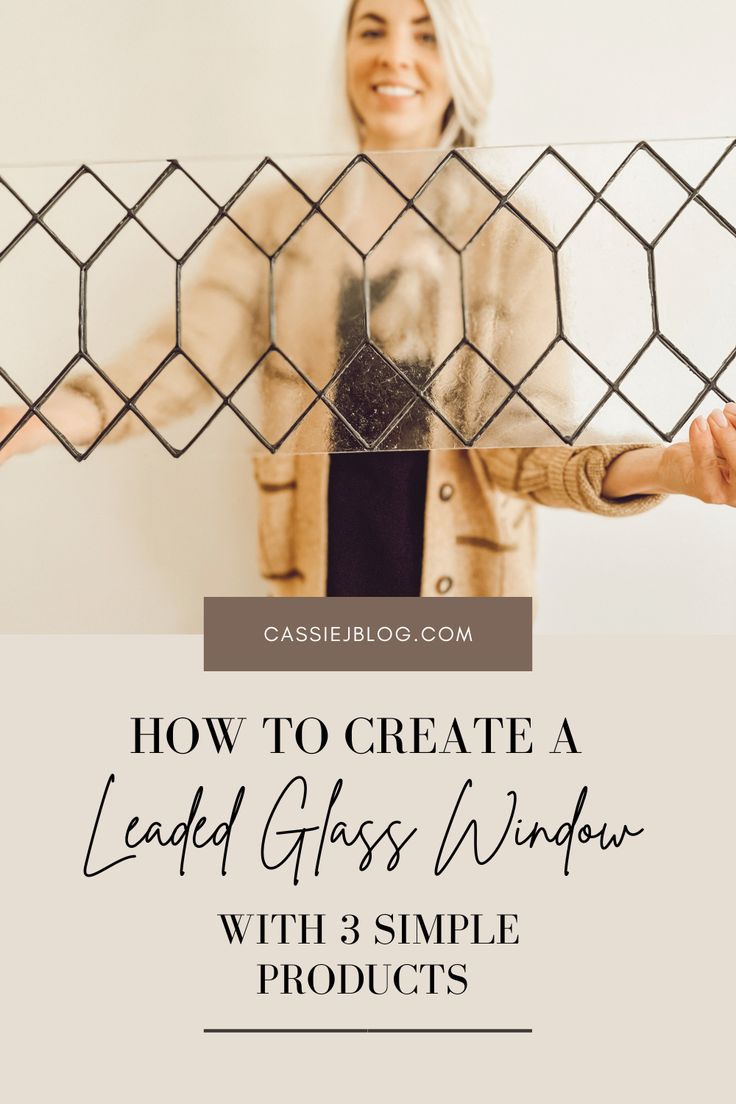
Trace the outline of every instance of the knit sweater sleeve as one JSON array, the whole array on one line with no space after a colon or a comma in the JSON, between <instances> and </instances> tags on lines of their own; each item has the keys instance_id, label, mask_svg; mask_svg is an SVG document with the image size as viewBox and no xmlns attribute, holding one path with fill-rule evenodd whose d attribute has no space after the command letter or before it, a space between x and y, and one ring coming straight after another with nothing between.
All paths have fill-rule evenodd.
<instances>
[{"instance_id":1,"label":"knit sweater sleeve","mask_svg":"<svg viewBox=\"0 0 736 1104\"><path fill-rule=\"evenodd\" d=\"M549 506L574 509L606 516L626 516L641 513L659 504L666 495L637 495L615 500L605 498L601 492L608 465L617 457L628 451L647 446L633 445L597 445L582 448L542 447L519 449L502 448L477 450L482 475L491 484L508 493Z\"/></svg>"}]
</instances>

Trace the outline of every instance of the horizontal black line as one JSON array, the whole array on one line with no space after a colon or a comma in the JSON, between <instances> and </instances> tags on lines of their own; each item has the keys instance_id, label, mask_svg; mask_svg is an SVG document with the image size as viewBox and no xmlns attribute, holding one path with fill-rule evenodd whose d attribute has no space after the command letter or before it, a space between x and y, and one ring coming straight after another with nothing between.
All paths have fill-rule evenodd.
<instances>
[{"instance_id":1,"label":"horizontal black line","mask_svg":"<svg viewBox=\"0 0 736 1104\"><path fill-rule=\"evenodd\" d=\"M335 1028L326 1027L322 1028L204 1028L203 1033L232 1034L347 1034L532 1034L533 1029L529 1028L445 1028L441 1027L419 1028Z\"/></svg>"}]
</instances>

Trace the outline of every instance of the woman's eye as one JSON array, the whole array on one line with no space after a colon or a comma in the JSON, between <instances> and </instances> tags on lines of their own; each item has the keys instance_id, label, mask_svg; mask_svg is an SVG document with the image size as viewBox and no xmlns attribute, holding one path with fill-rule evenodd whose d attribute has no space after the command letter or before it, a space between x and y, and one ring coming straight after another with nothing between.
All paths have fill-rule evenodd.
<instances>
[{"instance_id":1,"label":"woman's eye","mask_svg":"<svg viewBox=\"0 0 736 1104\"><path fill-rule=\"evenodd\" d=\"M377 39L383 36L381 30L366 30L361 33L360 37L365 40L373 39Z\"/></svg>"},{"instance_id":2,"label":"woman's eye","mask_svg":"<svg viewBox=\"0 0 736 1104\"><path fill-rule=\"evenodd\" d=\"M437 39L435 33L427 32L420 35L420 41L425 44L433 45L437 45Z\"/></svg>"}]
</instances>

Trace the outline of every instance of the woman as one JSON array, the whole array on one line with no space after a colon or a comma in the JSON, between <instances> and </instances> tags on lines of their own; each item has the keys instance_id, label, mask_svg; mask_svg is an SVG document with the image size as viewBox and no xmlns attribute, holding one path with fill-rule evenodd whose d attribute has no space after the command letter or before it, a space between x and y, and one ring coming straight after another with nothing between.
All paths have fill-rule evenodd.
<instances>
[{"instance_id":1,"label":"woman","mask_svg":"<svg viewBox=\"0 0 736 1104\"><path fill-rule=\"evenodd\" d=\"M444 450L349 454L266 456L255 463L261 495L260 544L263 573L275 594L308 595L343 594L510 595L531 593L534 549L534 503L568 507L613 516L633 514L654 506L664 494L686 494L708 502L736 505L736 406L730 405L691 425L689 443L662 448L618 447ZM469 5L457 0L354 0L348 12L346 65L348 107L363 151L420 149L474 144L491 90L487 62ZM283 312L278 341L297 343L307 376L322 388L345 350L365 336L356 303L361 287L360 267L345 259L338 287L315 277L314 265L322 263L325 273L338 273L345 248L334 235L327 243L313 219L277 261L277 299ZM224 232L213 248L210 267L183 303L182 347L195 361L215 364L221 390L231 394L242 377L242 366L268 345L267 303L258 286L257 262ZM381 298L390 303L383 331L388 341L400 316L403 332L422 335L433 318L418 284L424 265L417 249L401 250L399 241L372 276L371 293L380 327ZM113 414L109 395L92 376L56 392L43 408L46 416L80 447L92 441ZM187 389L168 385L165 372L136 405L156 424L190 411L204 395L202 381L193 372ZM330 393L336 407L349 402L358 412L367 405L375 364L369 356ZM335 450L347 447L322 405L300 436L305 453L328 441ZM279 413L272 396L288 406L288 385L282 370L272 364L260 376L266 398L266 418ZM37 448L51 437L34 418L5 446L0 458ZM404 371L417 373L436 353L428 339L394 354ZM149 334L146 363L157 363L171 346L170 334ZM107 439L118 440L142 426L129 414ZM131 368L122 364L109 373L128 395L139 385L124 387ZM17 409L0 413L0 440L18 420ZM427 441L420 402L413 414L416 441ZM311 309L316 284L324 307ZM525 287L534 288L533 274L525 273Z\"/></svg>"}]
</instances>

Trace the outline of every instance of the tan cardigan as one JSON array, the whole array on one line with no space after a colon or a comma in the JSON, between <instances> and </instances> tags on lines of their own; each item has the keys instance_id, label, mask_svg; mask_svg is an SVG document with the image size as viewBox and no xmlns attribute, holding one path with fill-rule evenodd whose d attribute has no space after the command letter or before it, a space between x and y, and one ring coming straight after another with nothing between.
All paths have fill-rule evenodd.
<instances>
[{"instance_id":1,"label":"tan cardigan","mask_svg":"<svg viewBox=\"0 0 736 1104\"><path fill-rule=\"evenodd\" d=\"M534 502L619 517L643 511L660 501L655 495L611 503L600 496L607 463L631 446L458 449L438 419L430 437L418 445L430 447L422 595L526 595L532 592L535 543ZM362 277L362 259L317 211L276 259L271 276L268 261L229 221L222 221L183 268L181 350L205 370L225 395L231 393L270 345L269 317L273 305L276 343L319 389L326 387L340 363L337 323L344 280ZM467 335L513 380L520 380L556 335L554 271L549 250L508 211L501 211L463 259ZM276 595L323 596L326 587L328 455L331 414L320 402L304 420L284 451L272 456L263 449L255 464L260 491L259 542L262 572ZM369 259L369 279L378 280L390 273L391 292L370 311L370 338L389 356L406 363L439 365L464 335L458 257L411 211ZM251 389L249 417L274 444L303 410L303 385L280 364L267 362L257 371L258 386ZM184 376L166 368L135 404L162 432L173 419L188 414L214 395L208 384L191 368ZM122 358L102 366L125 394L132 397L153 368L177 347L173 319L162 320ZM280 224L290 213L262 196L255 211L247 192L230 213L269 251L276 249ZM374 195L360 200L367 174L352 192L334 192L329 213L347 234L359 241L366 231L361 210L380 215ZM494 443L539 441L539 429L519 405ZM116 414L120 401L91 374L74 385L93 397L106 422ZM451 415L482 405L482 377L446 395ZM107 439L120 440L145 428L134 413L127 413ZM564 409L569 392L564 377L553 381L552 398ZM455 193L446 199L463 211L471 199Z\"/></svg>"},{"instance_id":2,"label":"tan cardigan","mask_svg":"<svg viewBox=\"0 0 736 1104\"><path fill-rule=\"evenodd\" d=\"M533 594L536 542L535 503L577 509L612 517L634 515L659 503L660 496L644 496L613 502L602 497L600 492L607 465L614 457L635 446L603 446L578 449L556 448L433 451L429 457L421 595L426 596L524 596ZM261 570L275 596L324 596L327 577L327 499L329 456L272 457L256 461L256 471L261 493L259 535Z\"/></svg>"}]
</instances>

